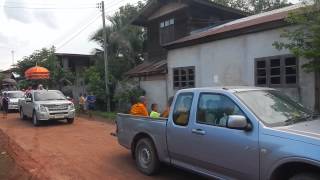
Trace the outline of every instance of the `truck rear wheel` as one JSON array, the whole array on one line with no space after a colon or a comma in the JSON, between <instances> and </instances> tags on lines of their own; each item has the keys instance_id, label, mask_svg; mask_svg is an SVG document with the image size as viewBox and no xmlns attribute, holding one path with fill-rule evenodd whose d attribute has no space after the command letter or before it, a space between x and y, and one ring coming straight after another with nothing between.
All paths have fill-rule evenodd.
<instances>
[{"instance_id":1,"label":"truck rear wheel","mask_svg":"<svg viewBox=\"0 0 320 180\"><path fill-rule=\"evenodd\" d=\"M135 161L138 168L141 172L147 175L152 175L158 172L160 167L160 162L157 155L156 150L152 141L148 138L143 138L138 141L136 146L135 149Z\"/></svg>"},{"instance_id":2,"label":"truck rear wheel","mask_svg":"<svg viewBox=\"0 0 320 180\"><path fill-rule=\"evenodd\" d=\"M289 180L318 180L320 179L320 175L319 174L311 173L299 173L301 174L297 174L291 177Z\"/></svg>"}]
</instances>

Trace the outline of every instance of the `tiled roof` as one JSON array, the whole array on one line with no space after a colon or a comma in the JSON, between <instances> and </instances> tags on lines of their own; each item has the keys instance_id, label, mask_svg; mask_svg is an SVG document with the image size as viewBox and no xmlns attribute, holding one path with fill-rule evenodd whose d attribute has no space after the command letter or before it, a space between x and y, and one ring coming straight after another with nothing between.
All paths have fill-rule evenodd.
<instances>
[{"instance_id":1,"label":"tiled roof","mask_svg":"<svg viewBox=\"0 0 320 180\"><path fill-rule=\"evenodd\" d=\"M126 73L126 75L131 77L140 76L154 75L159 74L166 74L167 72L167 61L165 60L161 60L163 61L154 61L150 62L148 61L141 64L132 69Z\"/></svg>"},{"instance_id":2,"label":"tiled roof","mask_svg":"<svg viewBox=\"0 0 320 180\"><path fill-rule=\"evenodd\" d=\"M172 46L196 40L203 39L208 37L217 36L228 32L240 30L246 28L248 28L267 23L275 22L276 21L283 20L288 16L289 12L297 9L303 6L301 5L303 4L297 4L291 6L271 11L255 15L250 16L229 22L197 33L187 36L175 41L169 43L163 46L170 48Z\"/></svg>"}]
</instances>

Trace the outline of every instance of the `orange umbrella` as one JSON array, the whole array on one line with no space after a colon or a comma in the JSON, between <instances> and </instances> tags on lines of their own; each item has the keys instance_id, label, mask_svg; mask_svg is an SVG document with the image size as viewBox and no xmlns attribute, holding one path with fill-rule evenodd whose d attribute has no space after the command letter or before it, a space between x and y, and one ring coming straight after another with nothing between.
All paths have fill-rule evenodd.
<instances>
[{"instance_id":1,"label":"orange umbrella","mask_svg":"<svg viewBox=\"0 0 320 180\"><path fill-rule=\"evenodd\" d=\"M29 68L29 69L25 71L25 75L26 79L32 80L43 79L49 79L50 75L50 74L49 70L43 67L40 67L36 65L35 67Z\"/></svg>"}]
</instances>

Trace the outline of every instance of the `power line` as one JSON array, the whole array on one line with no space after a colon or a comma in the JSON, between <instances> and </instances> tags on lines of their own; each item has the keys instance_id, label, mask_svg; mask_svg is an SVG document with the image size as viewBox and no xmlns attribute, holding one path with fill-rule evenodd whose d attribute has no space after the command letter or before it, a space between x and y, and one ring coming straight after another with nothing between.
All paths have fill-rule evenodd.
<instances>
[{"instance_id":1,"label":"power line","mask_svg":"<svg viewBox=\"0 0 320 180\"><path fill-rule=\"evenodd\" d=\"M71 36L71 38L70 38L61 45L55 49L57 50L61 49L63 47L73 40L85 30L92 24L101 16L100 12L99 15L95 17L94 16L94 20L87 24L82 27L84 28L81 28L81 30ZM114 3L113 3L105 9L108 9L122 2L126 1L128 0L121 0ZM110 14L109 13L118 11L120 9L114 9L116 10L112 10L106 11L106 14ZM135 5L139 3L134 3L131 5ZM126 27L128 25L127 23Z\"/></svg>"},{"instance_id":2,"label":"power line","mask_svg":"<svg viewBox=\"0 0 320 180\"><path fill-rule=\"evenodd\" d=\"M23 9L40 10L77 10L90 9L94 9L97 8L93 6L89 7L35 7L19 6L11 6L3 5L2 7L10 9Z\"/></svg>"},{"instance_id":3,"label":"power line","mask_svg":"<svg viewBox=\"0 0 320 180\"><path fill-rule=\"evenodd\" d=\"M61 45L55 49L57 50L61 49L63 47L73 40L75 38L85 30L97 20L101 15L100 12L95 18L81 29L76 33L72 36L66 41Z\"/></svg>"}]
</instances>

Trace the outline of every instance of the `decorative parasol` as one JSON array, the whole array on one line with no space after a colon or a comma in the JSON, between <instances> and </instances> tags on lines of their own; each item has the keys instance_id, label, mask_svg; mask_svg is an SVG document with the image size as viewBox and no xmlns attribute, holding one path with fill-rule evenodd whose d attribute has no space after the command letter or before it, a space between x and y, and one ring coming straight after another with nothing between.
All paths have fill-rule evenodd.
<instances>
[{"instance_id":1,"label":"decorative parasol","mask_svg":"<svg viewBox=\"0 0 320 180\"><path fill-rule=\"evenodd\" d=\"M45 79L49 79L50 75L50 74L49 70L43 67L38 66L36 65L35 67L29 68L29 69L25 71L25 75L26 79L31 80Z\"/></svg>"}]
</instances>

